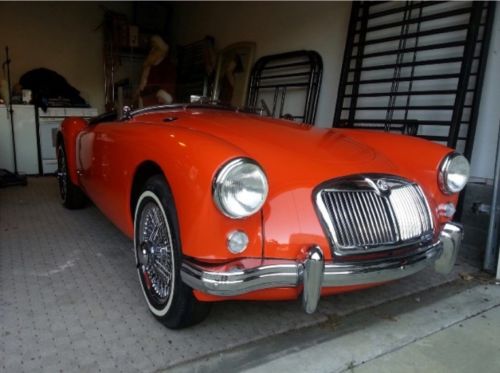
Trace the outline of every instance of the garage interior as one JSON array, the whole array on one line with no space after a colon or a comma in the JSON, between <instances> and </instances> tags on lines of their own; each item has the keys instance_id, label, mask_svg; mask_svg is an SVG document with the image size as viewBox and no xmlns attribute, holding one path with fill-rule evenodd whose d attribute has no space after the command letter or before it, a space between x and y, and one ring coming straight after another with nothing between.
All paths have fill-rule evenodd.
<instances>
[{"instance_id":1,"label":"garage interior","mask_svg":"<svg viewBox=\"0 0 500 373\"><path fill-rule=\"evenodd\" d=\"M500 369L498 354L499 337L491 331L500 328L500 278L498 212L500 177L500 57L500 15L496 2L406 2L25 2L0 4L0 55L2 60L0 129L0 371L281 371L298 368L307 371L469 371L476 368L491 373ZM235 64L238 76L227 103L262 115L296 121L298 125L368 129L420 137L449 146L464 154L471 162L471 178L458 203L455 220L464 224L465 237L456 267L445 277L428 270L381 287L324 298L314 315L306 315L295 302L219 302L206 321L187 330L174 331L164 328L147 311L138 285L132 244L93 204L77 212L62 208L55 173L57 169L54 134L63 118L76 115L87 118L134 105L152 35L159 35L168 44L169 77L165 83L175 101L224 99L225 62L239 55ZM66 96L49 92L57 83L65 88ZM39 82L41 68L46 86Z\"/></svg>"}]
</instances>

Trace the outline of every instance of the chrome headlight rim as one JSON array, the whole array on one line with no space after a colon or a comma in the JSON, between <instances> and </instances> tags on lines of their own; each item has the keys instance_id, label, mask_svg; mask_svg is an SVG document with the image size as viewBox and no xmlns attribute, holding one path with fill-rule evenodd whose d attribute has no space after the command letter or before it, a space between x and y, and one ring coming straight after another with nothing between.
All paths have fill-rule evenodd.
<instances>
[{"instance_id":1,"label":"chrome headlight rim","mask_svg":"<svg viewBox=\"0 0 500 373\"><path fill-rule=\"evenodd\" d=\"M253 159L246 157L239 157L231 160L222 165L218 170L212 184L212 193L213 199L218 209L223 215L232 219L243 219L253 215L259 211L265 203L269 189L267 176L262 167ZM257 167L262 174L263 178L264 194L263 192L262 202L250 212L245 214L237 214L228 210L223 202L221 198L224 181L230 173L237 168L246 164L250 164Z\"/></svg>"},{"instance_id":2,"label":"chrome headlight rim","mask_svg":"<svg viewBox=\"0 0 500 373\"><path fill-rule=\"evenodd\" d=\"M460 190L454 190L450 189L448 182L448 178L450 166L456 158L462 158L466 160L469 165L468 160L461 154L457 152L452 152L447 155L440 164L438 176L438 181L440 189L444 194L449 195L460 193L465 187L469 178L470 174L470 164L469 167L468 174L466 179L467 179L463 186L462 186Z\"/></svg>"}]
</instances>

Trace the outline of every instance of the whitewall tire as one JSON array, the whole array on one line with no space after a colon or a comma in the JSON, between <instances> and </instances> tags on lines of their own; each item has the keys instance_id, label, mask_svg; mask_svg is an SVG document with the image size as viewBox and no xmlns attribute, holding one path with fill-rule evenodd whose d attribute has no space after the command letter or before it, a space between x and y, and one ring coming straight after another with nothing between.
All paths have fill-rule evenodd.
<instances>
[{"instance_id":1,"label":"whitewall tire","mask_svg":"<svg viewBox=\"0 0 500 373\"><path fill-rule=\"evenodd\" d=\"M180 275L180 268L182 259L181 246L176 212L171 192L166 181L163 176L157 175L148 179L137 201L134 216L134 248L140 285L149 309L154 316L166 326L173 329L182 328L199 322L205 318L209 311L209 303L200 302L195 299L191 288L182 282Z\"/></svg>"}]
</instances>

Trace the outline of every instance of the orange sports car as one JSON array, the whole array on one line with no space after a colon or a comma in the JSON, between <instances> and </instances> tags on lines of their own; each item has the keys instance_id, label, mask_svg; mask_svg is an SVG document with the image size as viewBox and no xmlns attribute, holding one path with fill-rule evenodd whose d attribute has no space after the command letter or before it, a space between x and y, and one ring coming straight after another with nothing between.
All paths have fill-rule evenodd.
<instances>
[{"instance_id":1,"label":"orange sports car","mask_svg":"<svg viewBox=\"0 0 500 373\"><path fill-rule=\"evenodd\" d=\"M138 276L149 310L168 328L180 328L199 322L207 315L211 302L225 300L290 300L300 296L306 313L314 312L321 296L370 287L407 276L430 266L443 273L449 272L453 266L461 243L462 228L452 221L458 194L468 181L469 165L466 159L449 148L414 137L351 129L323 129L207 105L186 104L155 107L126 112L121 120L109 114L88 121L78 118L66 118L57 136L58 178L63 205L70 209L82 207L87 197L134 242Z\"/></svg>"}]
</instances>

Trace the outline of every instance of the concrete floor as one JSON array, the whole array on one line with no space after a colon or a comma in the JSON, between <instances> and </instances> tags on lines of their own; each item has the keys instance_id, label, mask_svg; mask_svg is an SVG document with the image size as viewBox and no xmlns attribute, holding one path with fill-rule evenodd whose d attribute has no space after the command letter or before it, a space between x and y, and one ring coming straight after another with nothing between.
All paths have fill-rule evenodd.
<instances>
[{"instance_id":1,"label":"concrete floor","mask_svg":"<svg viewBox=\"0 0 500 373\"><path fill-rule=\"evenodd\" d=\"M354 369L357 373L372 372L379 372L394 373L403 371L410 372L452 372L456 373L463 372L500 372L500 335L499 331L500 321L500 307L498 306L465 320L457 323L442 331L421 339L389 354L384 355Z\"/></svg>"},{"instance_id":2,"label":"concrete floor","mask_svg":"<svg viewBox=\"0 0 500 373\"><path fill-rule=\"evenodd\" d=\"M274 338L273 354L249 354L249 349L242 349L219 365L216 361L180 366L173 372L208 372L232 371L228 368L228 360L234 362L238 359L238 370L248 373L298 371L357 373L384 372L390 373L409 372L469 373L474 372L496 373L500 371L500 292L500 286L478 282L467 283L457 281L450 284L397 300L335 320L333 325L326 323L317 327L316 331L307 335L289 333L287 343L301 343L302 347L298 349L280 349L281 343ZM212 369L197 369L204 365Z\"/></svg>"},{"instance_id":3,"label":"concrete floor","mask_svg":"<svg viewBox=\"0 0 500 373\"><path fill-rule=\"evenodd\" d=\"M457 265L453 273L445 277L428 270L394 283L360 292L330 297L321 300L318 312L313 315L303 314L299 302L228 302L215 304L208 319L200 325L181 331L172 331L165 328L150 315L143 300L136 273L131 243L93 205L78 211L65 210L59 203L56 180L52 177L30 178L28 187L13 187L0 190L0 372L34 371L139 371L148 372L191 365L192 370L199 361L209 361L218 356L228 356L237 349L285 337L296 330L303 336L327 325L335 325L335 320L367 310L404 296L408 296L458 280L458 273L473 272L474 268L462 262ZM327 339L335 334L327 332ZM236 364L232 370L240 370Z\"/></svg>"}]
</instances>

